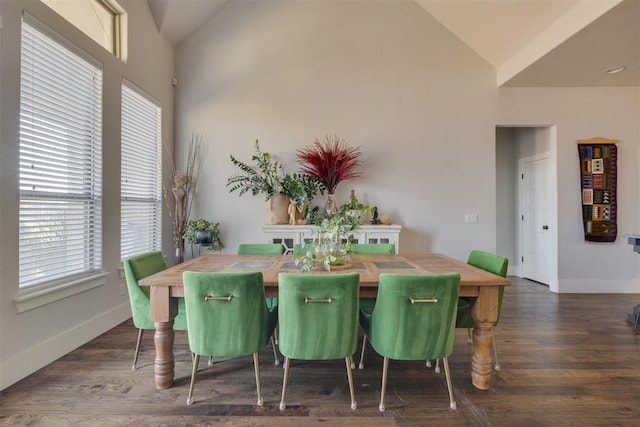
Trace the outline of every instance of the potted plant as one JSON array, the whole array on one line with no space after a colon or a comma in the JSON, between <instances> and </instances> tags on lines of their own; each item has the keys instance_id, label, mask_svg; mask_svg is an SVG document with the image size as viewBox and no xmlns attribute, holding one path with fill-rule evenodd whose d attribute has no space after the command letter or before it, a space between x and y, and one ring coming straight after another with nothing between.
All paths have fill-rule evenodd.
<instances>
[{"instance_id":1,"label":"potted plant","mask_svg":"<svg viewBox=\"0 0 640 427\"><path fill-rule=\"evenodd\" d=\"M297 155L297 160L302 163L301 172L310 175L317 180L324 186L328 193L324 209L329 216L337 214L337 207L334 197L334 193L337 186L342 181L361 177L361 173L357 172L356 169L360 164L359 158L361 155L360 147L351 147L346 143L344 139L340 139L336 136L326 136L323 143L316 139L313 145L298 150Z\"/></svg>"},{"instance_id":2,"label":"potted plant","mask_svg":"<svg viewBox=\"0 0 640 427\"><path fill-rule=\"evenodd\" d=\"M199 244L208 247L209 250L218 250L224 248L224 244L221 237L220 227L220 223L212 223L205 219L201 218L196 220L189 220L184 228L183 237L186 241L192 244Z\"/></svg>"},{"instance_id":3,"label":"potted plant","mask_svg":"<svg viewBox=\"0 0 640 427\"><path fill-rule=\"evenodd\" d=\"M230 155L231 163L239 169L226 181L230 192L238 191L239 196L249 192L253 195L264 194L266 203L265 208L265 224L285 224L289 222L289 209L291 202L301 208L318 194L323 192L322 184L312 177L306 174L286 174L283 167L278 160L272 157L270 153L261 151L258 140L255 140L255 153L251 159L255 165L250 165Z\"/></svg>"}]
</instances>

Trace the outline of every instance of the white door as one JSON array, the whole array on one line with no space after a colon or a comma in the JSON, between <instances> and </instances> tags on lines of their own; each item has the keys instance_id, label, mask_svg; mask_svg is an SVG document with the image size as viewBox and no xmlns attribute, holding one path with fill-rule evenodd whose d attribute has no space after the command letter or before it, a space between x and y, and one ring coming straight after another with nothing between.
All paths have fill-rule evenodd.
<instances>
[{"instance_id":1,"label":"white door","mask_svg":"<svg viewBox=\"0 0 640 427\"><path fill-rule=\"evenodd\" d=\"M521 164L521 182L522 208L521 212L522 242L522 275L526 278L549 285L551 278L551 238L552 234L549 228L550 222L550 198L552 193L550 186L550 159L547 155L529 160L525 159Z\"/></svg>"}]
</instances>

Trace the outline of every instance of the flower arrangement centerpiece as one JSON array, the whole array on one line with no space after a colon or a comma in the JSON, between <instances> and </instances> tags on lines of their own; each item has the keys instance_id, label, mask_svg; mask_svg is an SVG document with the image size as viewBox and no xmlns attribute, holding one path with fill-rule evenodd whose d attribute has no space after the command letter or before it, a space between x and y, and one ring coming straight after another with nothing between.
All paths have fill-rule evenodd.
<instances>
[{"instance_id":1,"label":"flower arrangement centerpiece","mask_svg":"<svg viewBox=\"0 0 640 427\"><path fill-rule=\"evenodd\" d=\"M343 215L335 215L334 216L323 220L314 234L313 242L305 246L307 249L303 256L295 260L296 266L299 266L302 271L310 271L317 267L321 267L328 271L348 268L351 250L351 241L354 237L348 233L353 229L352 224L348 223Z\"/></svg>"},{"instance_id":2,"label":"flower arrangement centerpiece","mask_svg":"<svg viewBox=\"0 0 640 427\"><path fill-rule=\"evenodd\" d=\"M360 147L352 147L347 144L344 139L341 139L336 136L326 136L324 141L320 142L317 138L311 146L307 146L297 151L297 159L301 164L301 172L309 175L315 178L324 186L328 193L325 205L325 211L327 215L331 217L337 213L337 206L334 198L334 194L337 186L340 182L361 177L361 173L356 170L360 163L360 159L361 154Z\"/></svg>"}]
</instances>

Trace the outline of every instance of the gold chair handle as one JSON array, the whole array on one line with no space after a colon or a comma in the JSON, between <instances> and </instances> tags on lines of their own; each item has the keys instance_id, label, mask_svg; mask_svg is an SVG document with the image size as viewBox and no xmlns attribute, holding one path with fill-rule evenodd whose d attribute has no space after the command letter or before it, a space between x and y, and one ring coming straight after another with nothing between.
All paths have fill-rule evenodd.
<instances>
[{"instance_id":1,"label":"gold chair handle","mask_svg":"<svg viewBox=\"0 0 640 427\"><path fill-rule=\"evenodd\" d=\"M218 297L210 295L206 295L204 298L205 301L230 301L233 299L233 295L223 296L218 296Z\"/></svg>"},{"instance_id":2,"label":"gold chair handle","mask_svg":"<svg viewBox=\"0 0 640 427\"><path fill-rule=\"evenodd\" d=\"M314 303L327 303L331 304L333 300L332 298L316 299L305 297L305 301L304 299L305 304Z\"/></svg>"},{"instance_id":3,"label":"gold chair handle","mask_svg":"<svg viewBox=\"0 0 640 427\"><path fill-rule=\"evenodd\" d=\"M425 299L419 299L409 298L409 299L412 304L423 303L438 303L438 299L434 297L435 298Z\"/></svg>"}]
</instances>

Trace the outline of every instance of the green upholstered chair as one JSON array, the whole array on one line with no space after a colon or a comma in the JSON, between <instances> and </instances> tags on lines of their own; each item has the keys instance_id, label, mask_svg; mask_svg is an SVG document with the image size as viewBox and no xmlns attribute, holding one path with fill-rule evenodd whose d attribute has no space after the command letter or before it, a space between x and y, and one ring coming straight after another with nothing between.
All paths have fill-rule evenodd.
<instances>
[{"instance_id":1,"label":"green upholstered chair","mask_svg":"<svg viewBox=\"0 0 640 427\"><path fill-rule=\"evenodd\" d=\"M379 244L352 244L351 247L352 254L395 254L395 245L391 243L381 243Z\"/></svg>"},{"instance_id":2,"label":"green upholstered chair","mask_svg":"<svg viewBox=\"0 0 640 427\"><path fill-rule=\"evenodd\" d=\"M381 394L379 410L384 412L385 408L384 400L387 382L388 360L422 360L430 358L443 358L451 409L456 408L452 390L448 361L448 357L453 350L460 279L459 273L428 274L396 274L382 273L379 279L378 294L373 312L369 314L366 310L360 309L360 323L374 350L384 357Z\"/></svg>"},{"instance_id":3,"label":"green upholstered chair","mask_svg":"<svg viewBox=\"0 0 640 427\"><path fill-rule=\"evenodd\" d=\"M286 248L281 244L277 243L241 243L238 248L237 255L282 255ZM277 351L276 346L278 343L277 331L274 331L274 337L273 348L275 361L275 365L279 365L279 359L277 355ZM267 297L267 303L269 308L277 307L278 301L277 297Z\"/></svg>"},{"instance_id":4,"label":"green upholstered chair","mask_svg":"<svg viewBox=\"0 0 640 427\"><path fill-rule=\"evenodd\" d=\"M355 397L351 367L351 357L356 350L358 327L358 300L359 274L350 272L331 274L283 273L279 274L279 344L281 353L285 356L283 385L280 409L284 410L290 362L291 359L314 360L345 359L351 399L351 408L356 409L357 405Z\"/></svg>"},{"instance_id":5,"label":"green upholstered chair","mask_svg":"<svg viewBox=\"0 0 640 427\"><path fill-rule=\"evenodd\" d=\"M194 355L191 379L187 401L188 406L194 402L192 396L200 355L227 357L253 354L258 402L259 407L264 403L260 389L260 382L258 352L268 343L277 321L277 309L268 310L264 292L263 276L261 272L195 272L185 271L183 275L184 288L187 317L189 346Z\"/></svg>"},{"instance_id":6,"label":"green upholstered chair","mask_svg":"<svg viewBox=\"0 0 640 427\"><path fill-rule=\"evenodd\" d=\"M283 254L285 249L283 245L278 243L274 244L270 243L241 243L238 248L237 255L279 255Z\"/></svg>"},{"instance_id":7,"label":"green upholstered chair","mask_svg":"<svg viewBox=\"0 0 640 427\"><path fill-rule=\"evenodd\" d=\"M313 243L306 243L304 244L294 244L293 249L293 254L296 255L304 255L310 249L314 247Z\"/></svg>"},{"instance_id":8,"label":"green upholstered chair","mask_svg":"<svg viewBox=\"0 0 640 427\"><path fill-rule=\"evenodd\" d=\"M140 286L138 281L167 268L162 252L157 251L143 254L126 259L123 263L133 321L134 325L138 328L138 335L132 368L132 370L136 370L136 365L139 354L141 342L144 330L155 330L155 326L150 317L150 292L149 287ZM184 298L178 298L178 309L173 326L174 330L187 330L185 312Z\"/></svg>"},{"instance_id":9,"label":"green upholstered chair","mask_svg":"<svg viewBox=\"0 0 640 427\"><path fill-rule=\"evenodd\" d=\"M467 263L499 276L506 277L508 268L508 260L507 258L483 251L475 250L470 252ZM467 328L469 339L471 341L471 332L475 325L471 313L471 304L467 299L461 298L459 302L458 312L456 322L456 328ZM492 346L494 357L494 369L499 372L500 368L497 355L497 350L492 327L491 334ZM498 316L493 326L497 326L499 322L504 293L504 286L500 286L498 297Z\"/></svg>"},{"instance_id":10,"label":"green upholstered chair","mask_svg":"<svg viewBox=\"0 0 640 427\"><path fill-rule=\"evenodd\" d=\"M395 254L395 245L391 243L387 244L355 244L351 245L351 250L353 254ZM360 308L365 310L372 311L376 300L375 298L360 298ZM359 370L364 368L363 362L366 344L366 340L363 340L360 356ZM351 367L355 369L355 365Z\"/></svg>"}]
</instances>

